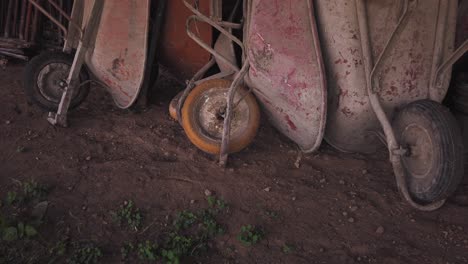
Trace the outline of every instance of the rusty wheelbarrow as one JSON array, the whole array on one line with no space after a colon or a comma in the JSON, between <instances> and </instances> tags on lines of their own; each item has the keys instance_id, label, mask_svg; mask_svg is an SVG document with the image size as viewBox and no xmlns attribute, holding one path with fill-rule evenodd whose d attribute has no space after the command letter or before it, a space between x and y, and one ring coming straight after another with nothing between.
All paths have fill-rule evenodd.
<instances>
[{"instance_id":1,"label":"rusty wheelbarrow","mask_svg":"<svg viewBox=\"0 0 468 264\"><path fill-rule=\"evenodd\" d=\"M317 1L319 25L328 75L329 93L329 112L325 139L333 146L343 151L371 153L375 151L381 141L388 147L390 160L393 166L398 188L406 200L413 206L421 210L433 210L442 206L446 198L455 191L463 174L463 146L459 130L454 118L448 110L440 104L447 92L451 73L451 67L468 49L467 41L454 52L454 43L457 8L457 0L440 1L436 0L401 0L397 1L385 0L374 1L358 0L348 0L342 1L332 0L330 1Z\"/></svg>"},{"instance_id":2,"label":"rusty wheelbarrow","mask_svg":"<svg viewBox=\"0 0 468 264\"><path fill-rule=\"evenodd\" d=\"M187 19L187 35L212 55L211 60L194 75L183 92L174 98L171 104L171 115L179 121L191 142L203 151L212 154L220 155L220 163L225 164L229 153L240 151L249 145L256 135L260 120L260 111L255 98L243 84L245 75L249 66L248 60L245 60L244 43L234 35L233 30L242 30L242 24L233 22L234 17L240 6L241 1L237 1L227 21L222 20L223 0L211 0L211 15L205 15L198 9L197 4L184 0L184 4L194 14ZM204 42L195 32L198 23L206 23L221 33L214 44ZM239 67L234 45L238 46L241 51L242 67ZM219 69L218 73L205 76L215 64Z\"/></svg>"},{"instance_id":3,"label":"rusty wheelbarrow","mask_svg":"<svg viewBox=\"0 0 468 264\"><path fill-rule=\"evenodd\" d=\"M136 100L148 74L147 68L148 50L148 44L150 9L150 1L125 0L121 1L87 0L75 0L71 17L64 15L69 21L68 29L55 19L34 0L28 0L55 23L61 27L66 36L64 48L64 53L45 53L35 58L27 65L25 79L25 89L30 98L39 105L50 111L58 111L49 115L49 123L67 126L66 118L68 107L74 107L80 104L86 96L91 82L97 83L107 88L117 106L123 109L130 107ZM67 55L74 49L76 49L74 56ZM88 71L92 73L93 79L89 78ZM60 7L55 7L61 12Z\"/></svg>"},{"instance_id":4,"label":"rusty wheelbarrow","mask_svg":"<svg viewBox=\"0 0 468 264\"><path fill-rule=\"evenodd\" d=\"M220 164L225 166L228 154L242 149L249 144L258 129L259 116L254 97L248 92L253 91L264 107L265 112L276 127L298 144L305 151L310 152L319 147L325 128L326 106L326 93L324 69L322 62L319 41L313 13L313 6L311 1L298 0L291 4L279 0L272 6L268 1L251 0L243 2L243 41L232 35L231 29L237 29L241 26L228 21L216 20L216 16L207 17L196 10L192 5L186 4L196 15L189 20L188 29L192 20L199 20L208 23L222 33L213 48L202 42L189 30L190 36L213 55L213 59L189 82L187 88L180 98L175 98L178 102L178 117L191 141L204 151L220 155ZM215 147L207 150L204 146L206 139L200 140L201 136L193 136L193 134L210 134L211 130L211 139ZM242 50L240 67L233 61L236 57L232 48L232 43L236 43ZM221 72L205 79L200 79L216 62ZM216 86L223 87L223 92L217 95L207 92L198 92L203 90L217 89ZM222 1L212 1L217 7L222 7ZM233 81L221 82L217 78L225 78ZM216 109L215 114L209 113L212 108ZM194 112L199 113L195 117L189 114ZM245 89L244 82L249 87Z\"/></svg>"}]
</instances>

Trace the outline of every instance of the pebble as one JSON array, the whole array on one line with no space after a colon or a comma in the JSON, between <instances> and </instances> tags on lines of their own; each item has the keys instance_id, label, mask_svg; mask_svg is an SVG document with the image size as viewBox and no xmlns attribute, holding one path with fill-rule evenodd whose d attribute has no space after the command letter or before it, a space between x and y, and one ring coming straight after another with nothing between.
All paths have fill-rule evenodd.
<instances>
[{"instance_id":1,"label":"pebble","mask_svg":"<svg viewBox=\"0 0 468 264\"><path fill-rule=\"evenodd\" d=\"M345 183L345 181L343 180L339 180L339 184L342 185L346 184Z\"/></svg>"},{"instance_id":2,"label":"pebble","mask_svg":"<svg viewBox=\"0 0 468 264\"><path fill-rule=\"evenodd\" d=\"M296 199L296 197L292 197L292 201L295 201Z\"/></svg>"},{"instance_id":3,"label":"pebble","mask_svg":"<svg viewBox=\"0 0 468 264\"><path fill-rule=\"evenodd\" d=\"M270 192L271 191L271 187L268 187L263 190L266 192Z\"/></svg>"},{"instance_id":4,"label":"pebble","mask_svg":"<svg viewBox=\"0 0 468 264\"><path fill-rule=\"evenodd\" d=\"M324 178L320 180L320 183L325 183L326 181L326 179Z\"/></svg>"},{"instance_id":5,"label":"pebble","mask_svg":"<svg viewBox=\"0 0 468 264\"><path fill-rule=\"evenodd\" d=\"M195 200L190 200L190 204L194 204L195 202Z\"/></svg>"},{"instance_id":6,"label":"pebble","mask_svg":"<svg viewBox=\"0 0 468 264\"><path fill-rule=\"evenodd\" d=\"M212 192L210 190L206 189L204 192L205 196L212 196Z\"/></svg>"},{"instance_id":7,"label":"pebble","mask_svg":"<svg viewBox=\"0 0 468 264\"><path fill-rule=\"evenodd\" d=\"M347 216L349 214L346 212L342 212L343 217L344 216Z\"/></svg>"},{"instance_id":8,"label":"pebble","mask_svg":"<svg viewBox=\"0 0 468 264\"><path fill-rule=\"evenodd\" d=\"M362 172L363 176L364 175L368 174L368 170L364 169Z\"/></svg>"},{"instance_id":9,"label":"pebble","mask_svg":"<svg viewBox=\"0 0 468 264\"><path fill-rule=\"evenodd\" d=\"M355 222L355 219L351 217L351 218L348 219L348 222L353 223Z\"/></svg>"},{"instance_id":10,"label":"pebble","mask_svg":"<svg viewBox=\"0 0 468 264\"><path fill-rule=\"evenodd\" d=\"M385 230L384 231L384 227L380 226L376 229L375 233L376 232L378 234L383 234Z\"/></svg>"},{"instance_id":11,"label":"pebble","mask_svg":"<svg viewBox=\"0 0 468 264\"><path fill-rule=\"evenodd\" d=\"M350 211L353 212L357 211L358 209L358 207L356 206L350 206Z\"/></svg>"},{"instance_id":12,"label":"pebble","mask_svg":"<svg viewBox=\"0 0 468 264\"><path fill-rule=\"evenodd\" d=\"M11 124L11 121L10 120L6 120L5 123L7 125Z\"/></svg>"},{"instance_id":13,"label":"pebble","mask_svg":"<svg viewBox=\"0 0 468 264\"><path fill-rule=\"evenodd\" d=\"M87 156L85 159L87 160L85 161L90 161L91 160L91 156Z\"/></svg>"}]
</instances>

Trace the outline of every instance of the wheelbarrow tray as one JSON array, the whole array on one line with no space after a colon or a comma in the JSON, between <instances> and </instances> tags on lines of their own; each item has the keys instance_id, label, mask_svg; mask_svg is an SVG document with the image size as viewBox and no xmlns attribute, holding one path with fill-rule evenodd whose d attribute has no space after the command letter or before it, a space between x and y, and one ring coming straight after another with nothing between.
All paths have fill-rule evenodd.
<instances>
[{"instance_id":1,"label":"wheelbarrow tray","mask_svg":"<svg viewBox=\"0 0 468 264\"><path fill-rule=\"evenodd\" d=\"M251 65L246 81L253 90L273 125L281 132L299 145L302 150L306 152L314 151L319 147L323 137L326 122L327 102L326 80L314 14L313 1L309 0L275 1L254 0L250 2L250 9L247 27L247 55Z\"/></svg>"},{"instance_id":2,"label":"wheelbarrow tray","mask_svg":"<svg viewBox=\"0 0 468 264\"><path fill-rule=\"evenodd\" d=\"M105 1L104 6L99 25L96 31L96 36L94 47L89 49L85 59L87 67L100 82L104 83L108 91L112 96L117 106L124 109L130 107L136 100L143 83L147 54L150 0L120 0L118 1ZM84 27L89 18L94 0L77 0L74 7L73 13L78 16L82 16L82 20ZM71 42L76 35L68 37ZM83 10L75 10L80 7Z\"/></svg>"},{"instance_id":3,"label":"wheelbarrow tray","mask_svg":"<svg viewBox=\"0 0 468 264\"><path fill-rule=\"evenodd\" d=\"M325 138L330 144L343 151L372 153L381 145L377 141L376 133L381 131L379 123L370 104L366 87L366 77L355 0L321 0L316 2L317 12L325 63L328 75L329 101L327 128ZM417 6L411 6L409 16L395 42L389 49L388 56L382 57L381 66L375 74L379 88L377 92L388 117L391 119L397 109L411 102L421 99L430 99L441 103L447 92L450 79L450 70L440 80L440 85L434 86L433 81L436 76L436 68L450 55L454 47L455 29L457 13L457 1L424 0L417 2ZM397 25L402 12L404 1L384 0L366 1L370 39L374 62L378 58Z\"/></svg>"}]
</instances>

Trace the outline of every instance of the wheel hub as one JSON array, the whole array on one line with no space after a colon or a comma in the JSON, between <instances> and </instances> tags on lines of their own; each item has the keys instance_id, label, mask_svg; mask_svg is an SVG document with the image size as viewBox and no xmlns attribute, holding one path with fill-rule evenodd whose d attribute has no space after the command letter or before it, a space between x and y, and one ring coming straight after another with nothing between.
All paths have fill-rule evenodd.
<instances>
[{"instance_id":1,"label":"wheel hub","mask_svg":"<svg viewBox=\"0 0 468 264\"><path fill-rule=\"evenodd\" d=\"M60 102L64 88L66 87L66 79L68 76L70 70L70 66L66 64L62 63L52 63L47 65L39 72L37 80L37 85L42 96L48 100L56 103Z\"/></svg>"},{"instance_id":2,"label":"wheel hub","mask_svg":"<svg viewBox=\"0 0 468 264\"><path fill-rule=\"evenodd\" d=\"M215 140L221 140L227 108L227 104L226 102L228 89L224 88L214 88L205 92L198 100L196 107L196 119L200 128L203 130L206 135ZM249 117L249 111L247 103L242 101L232 110L231 127L231 138L241 133L248 127ZM236 103L241 98L241 94L236 94L234 101Z\"/></svg>"},{"instance_id":3,"label":"wheel hub","mask_svg":"<svg viewBox=\"0 0 468 264\"><path fill-rule=\"evenodd\" d=\"M433 144L429 132L423 127L416 124L409 124L405 129L402 134L402 145L406 147L408 151L403 157L403 162L405 166L409 171L415 178L422 179L427 177L433 165Z\"/></svg>"}]
</instances>

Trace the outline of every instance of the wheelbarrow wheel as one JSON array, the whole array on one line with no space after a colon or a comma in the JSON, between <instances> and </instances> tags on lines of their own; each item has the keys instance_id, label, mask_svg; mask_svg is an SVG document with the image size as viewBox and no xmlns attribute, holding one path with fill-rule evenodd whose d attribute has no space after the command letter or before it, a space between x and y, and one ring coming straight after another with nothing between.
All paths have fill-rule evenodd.
<instances>
[{"instance_id":1,"label":"wheelbarrow wheel","mask_svg":"<svg viewBox=\"0 0 468 264\"><path fill-rule=\"evenodd\" d=\"M436 102L429 100L421 100L409 104L402 109L396 116L394 120L394 130L398 141L402 147L408 150L406 154L402 157L402 163L407 176L407 183L410 194L415 201L424 205L442 200L453 194L463 177L463 144L460 130L455 119L447 108Z\"/></svg>"},{"instance_id":2,"label":"wheelbarrow wheel","mask_svg":"<svg viewBox=\"0 0 468 264\"><path fill-rule=\"evenodd\" d=\"M47 111L56 111L60 102L65 84L73 61L73 57L64 53L56 52L46 52L35 57L26 65L24 73L24 86L25 92L29 100L43 109ZM71 100L70 108L76 108L85 100L89 92L90 86L88 83L77 88ZM89 77L85 69L81 70L79 77L81 83L89 79Z\"/></svg>"},{"instance_id":3,"label":"wheelbarrow wheel","mask_svg":"<svg viewBox=\"0 0 468 264\"><path fill-rule=\"evenodd\" d=\"M169 107L169 113L170 117L176 121L178 121L177 112L177 107L180 99L183 93L183 91L180 91L171 101Z\"/></svg>"},{"instance_id":4,"label":"wheelbarrow wheel","mask_svg":"<svg viewBox=\"0 0 468 264\"><path fill-rule=\"evenodd\" d=\"M220 152L224 122L224 117L227 105L227 96L231 81L220 79L206 81L200 84L191 91L184 104L181 115L182 119L182 125L190 141L196 146L203 151L212 154L219 154ZM253 140L258 131L260 120L260 109L254 96L244 87L239 87L234 100L234 104L239 102L232 112L229 153L239 152L250 144Z\"/></svg>"}]
</instances>

